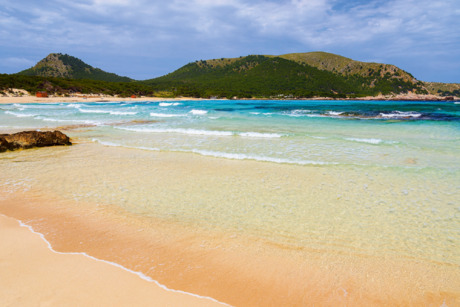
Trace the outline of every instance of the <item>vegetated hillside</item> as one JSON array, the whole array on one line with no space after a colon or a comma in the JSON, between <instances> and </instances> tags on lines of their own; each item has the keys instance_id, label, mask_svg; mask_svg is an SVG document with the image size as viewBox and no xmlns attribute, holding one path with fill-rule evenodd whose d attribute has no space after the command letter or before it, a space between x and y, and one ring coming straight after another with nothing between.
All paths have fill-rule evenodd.
<instances>
[{"instance_id":1,"label":"vegetated hillside","mask_svg":"<svg viewBox=\"0 0 460 307\"><path fill-rule=\"evenodd\" d=\"M428 82L423 82L424 86L428 91L430 94L442 96L453 96L460 97L460 83L450 83Z\"/></svg>"},{"instance_id":2,"label":"vegetated hillside","mask_svg":"<svg viewBox=\"0 0 460 307\"><path fill-rule=\"evenodd\" d=\"M353 60L339 55L323 52L310 52L308 53L292 53L279 56L280 57L300 63L304 63L322 70L325 70L339 74L348 76L353 75L360 75L364 77L384 77L386 75L392 78L410 82L414 84L419 82L409 73L393 65L387 64L362 62Z\"/></svg>"},{"instance_id":3,"label":"vegetated hillside","mask_svg":"<svg viewBox=\"0 0 460 307\"><path fill-rule=\"evenodd\" d=\"M0 74L0 95L6 91L12 91L12 89L23 89L34 95L38 91L45 91L52 94L63 95L71 95L75 93L92 94L96 94L117 95L121 97L128 97L132 95L138 95L136 96L147 95L151 96L155 94L152 87L136 82L113 82L83 79L66 79L55 77L32 76L13 74L14 75Z\"/></svg>"},{"instance_id":4,"label":"vegetated hillside","mask_svg":"<svg viewBox=\"0 0 460 307\"><path fill-rule=\"evenodd\" d=\"M125 96L136 95L145 95L167 97L184 96L188 97L269 98L305 98L317 96L343 98L408 93L426 94L428 89L440 95L457 95L460 87L444 87L439 84L420 82L408 73L393 65L354 61L345 57L323 52L313 52L309 53L298 53L275 56L252 55L238 58L224 58L190 63L175 71L162 77L143 81L136 81L97 69L72 56L52 53L32 68L13 75L0 75L0 90L7 90L13 88L22 88L32 93L43 90L52 93L64 95L77 92L86 93L96 93Z\"/></svg>"},{"instance_id":5,"label":"vegetated hillside","mask_svg":"<svg viewBox=\"0 0 460 307\"><path fill-rule=\"evenodd\" d=\"M77 58L66 54L56 53L52 53L40 61L33 67L17 73L20 75L49 77L55 77L71 79L85 79L116 82L128 82L133 80L131 78L119 76L113 73L109 73L97 68L95 68L89 65Z\"/></svg>"},{"instance_id":6,"label":"vegetated hillside","mask_svg":"<svg viewBox=\"0 0 460 307\"><path fill-rule=\"evenodd\" d=\"M422 83L416 80L409 74L392 65L358 62L338 56L322 53L318 56L331 55L318 61L315 65L307 64L305 54L295 54L280 56L272 56L252 55L244 57L228 59L217 59L190 63L170 74L142 82L160 90L168 90L177 95L201 97L305 97L321 96L338 97L353 97L382 94L415 92L420 93L426 93Z\"/></svg>"}]
</instances>

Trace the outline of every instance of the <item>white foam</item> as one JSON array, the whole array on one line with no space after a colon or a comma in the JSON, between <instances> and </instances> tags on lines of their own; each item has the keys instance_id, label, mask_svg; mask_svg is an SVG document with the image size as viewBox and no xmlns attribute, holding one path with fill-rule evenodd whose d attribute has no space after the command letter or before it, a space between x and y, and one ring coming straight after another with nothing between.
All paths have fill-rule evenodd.
<instances>
[{"instance_id":1,"label":"white foam","mask_svg":"<svg viewBox=\"0 0 460 307\"><path fill-rule=\"evenodd\" d=\"M162 102L158 104L160 105L159 106L163 107L172 106L177 106L182 104L177 102L175 103L170 103Z\"/></svg>"},{"instance_id":2,"label":"white foam","mask_svg":"<svg viewBox=\"0 0 460 307\"><path fill-rule=\"evenodd\" d=\"M172 114L156 113L152 112L151 114L150 112L150 116L155 117L162 117L166 118L177 117L183 117L187 115L183 114Z\"/></svg>"},{"instance_id":3,"label":"white foam","mask_svg":"<svg viewBox=\"0 0 460 307\"><path fill-rule=\"evenodd\" d=\"M148 282L152 282L161 288L167 291L188 295L202 299L210 300L217 303L227 306L231 306L231 305L221 302L211 297L203 296L179 290L171 289L148 276L141 272L132 270L125 267L117 263L110 261L97 258L88 254L84 252L60 252L54 249L49 241L45 237L42 233L35 231L32 226L26 224L20 220L17 220L21 226L29 229L33 233L37 235L46 243L49 250L57 254L66 255L81 255L96 261L105 263L116 267L128 272L136 275L140 278ZM5 215L1 215L5 217Z\"/></svg>"},{"instance_id":4,"label":"white foam","mask_svg":"<svg viewBox=\"0 0 460 307\"><path fill-rule=\"evenodd\" d=\"M394 111L390 113L380 113L379 116L383 118L417 118L421 116L422 115L421 113L413 112L408 112Z\"/></svg>"},{"instance_id":5,"label":"white foam","mask_svg":"<svg viewBox=\"0 0 460 307\"><path fill-rule=\"evenodd\" d=\"M202 130L194 129L172 128L146 128L148 127L140 128L119 127L115 127L118 129L138 132L163 133L175 133L193 135L197 135L220 136L230 136L234 135L234 133L230 131L224 131Z\"/></svg>"},{"instance_id":6,"label":"white foam","mask_svg":"<svg viewBox=\"0 0 460 307\"><path fill-rule=\"evenodd\" d=\"M99 125L104 125L104 123L90 120L81 120L63 119L50 118L39 116L36 117L36 118L44 121L51 122L67 123L82 124L87 124L101 126Z\"/></svg>"},{"instance_id":7,"label":"white foam","mask_svg":"<svg viewBox=\"0 0 460 307\"><path fill-rule=\"evenodd\" d=\"M231 159L236 160L253 160L263 162L268 162L285 164L308 165L336 165L340 163L335 162L329 162L306 160L287 159L279 158L262 156L242 154L240 153L230 153L213 151L193 149L191 150L184 150L178 149L176 150L172 150L170 151L183 152L191 152L197 154L219 158ZM93 138L91 141L99 143L105 146L118 147L122 147L126 148L146 150L153 151L162 151L161 149L157 148L148 147L132 146L123 145L114 143Z\"/></svg>"},{"instance_id":8,"label":"white foam","mask_svg":"<svg viewBox=\"0 0 460 307\"><path fill-rule=\"evenodd\" d=\"M359 142L364 143L375 144L379 144L384 142L384 141L380 139L370 138L345 138L345 140Z\"/></svg>"},{"instance_id":9,"label":"white foam","mask_svg":"<svg viewBox=\"0 0 460 307\"><path fill-rule=\"evenodd\" d=\"M137 114L137 112L125 111L120 111L104 110L100 110L94 109L96 110L82 109L77 107L78 110L83 113L94 113L101 114L120 115L133 115Z\"/></svg>"},{"instance_id":10,"label":"white foam","mask_svg":"<svg viewBox=\"0 0 460 307\"><path fill-rule=\"evenodd\" d=\"M29 117L34 117L38 115L39 114L26 114L18 113L10 111L6 111L5 114L9 114L20 118Z\"/></svg>"},{"instance_id":11,"label":"white foam","mask_svg":"<svg viewBox=\"0 0 460 307\"><path fill-rule=\"evenodd\" d=\"M244 133L239 133L240 136L247 137L264 138L279 138L285 135L281 134L275 133L268 133L250 132L242 132Z\"/></svg>"},{"instance_id":12,"label":"white foam","mask_svg":"<svg viewBox=\"0 0 460 307\"><path fill-rule=\"evenodd\" d=\"M312 111L310 110L306 110L299 109L295 110L291 110L293 111L282 113L285 115L293 117L300 117L304 116L311 115Z\"/></svg>"},{"instance_id":13,"label":"white foam","mask_svg":"<svg viewBox=\"0 0 460 307\"><path fill-rule=\"evenodd\" d=\"M198 110L194 109L190 111L191 114L196 115L204 115L208 113L208 111L204 110Z\"/></svg>"},{"instance_id":14,"label":"white foam","mask_svg":"<svg viewBox=\"0 0 460 307\"><path fill-rule=\"evenodd\" d=\"M309 165L334 165L339 163L331 162L316 161L306 160L294 160L270 157L263 156L251 155L236 153L230 153L220 152L201 150L192 150L192 152L198 154L206 156L210 156L220 158L224 158L238 160L252 160L264 162L270 162L286 164Z\"/></svg>"},{"instance_id":15,"label":"white foam","mask_svg":"<svg viewBox=\"0 0 460 307\"><path fill-rule=\"evenodd\" d=\"M343 112L329 111L328 110L327 114L333 116L341 116L339 115L343 114Z\"/></svg>"},{"instance_id":16,"label":"white foam","mask_svg":"<svg viewBox=\"0 0 460 307\"><path fill-rule=\"evenodd\" d=\"M84 105L78 104L71 104L73 103L69 104L68 103L67 107L72 108L79 108L83 106Z\"/></svg>"}]
</instances>

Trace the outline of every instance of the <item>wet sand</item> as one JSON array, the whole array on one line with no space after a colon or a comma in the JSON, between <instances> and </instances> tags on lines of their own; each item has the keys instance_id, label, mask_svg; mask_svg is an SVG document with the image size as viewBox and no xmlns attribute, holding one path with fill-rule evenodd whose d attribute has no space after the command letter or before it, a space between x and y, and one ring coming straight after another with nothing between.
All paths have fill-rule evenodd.
<instances>
[{"instance_id":1,"label":"wet sand","mask_svg":"<svg viewBox=\"0 0 460 307\"><path fill-rule=\"evenodd\" d=\"M388 254L375 254L338 252L279 243L256 236L220 229L189 225L159 218L143 216L106 203L77 202L57 194L44 181L22 192L4 193L0 199L0 213L23 221L45 236L56 250L62 252L85 252L95 257L120 264L129 269L142 272L170 288L213 298L235 306L407 306L455 306L460 304L459 266ZM158 177L159 193L168 186L183 189L182 181L189 181L186 186L197 192L200 186L205 187L225 174L236 186L239 182L250 187L260 184L260 174L270 175L267 179L275 186L291 176L295 182L309 175L308 184L313 187L323 171L320 167L298 167L248 161L238 161L203 157L191 154L158 153L142 152L119 148L109 148L94 144L81 144L74 147L60 149L65 156L61 159L56 149L42 149L49 152L50 159L72 160L83 155L88 166L95 175L98 167L104 172L110 172L103 160L116 164L121 179L133 180L138 176L145 179L142 174L124 174L138 163L148 168L143 162L150 161L156 168L153 177ZM15 162L30 163L36 158L42 166L46 155L37 158L25 152L10 154L12 166ZM58 170L69 176L69 180L78 180L78 175L63 162ZM221 182L221 190L225 189L225 182Z\"/></svg>"},{"instance_id":2,"label":"wet sand","mask_svg":"<svg viewBox=\"0 0 460 307\"><path fill-rule=\"evenodd\" d=\"M152 282L147 281L134 274L110 264L92 259L82 254L64 254L53 252L48 246L46 241L26 227L21 227L18 221L0 214L0 305L5 306L168 306L225 306L207 299L196 297L188 294L169 291Z\"/></svg>"}]
</instances>

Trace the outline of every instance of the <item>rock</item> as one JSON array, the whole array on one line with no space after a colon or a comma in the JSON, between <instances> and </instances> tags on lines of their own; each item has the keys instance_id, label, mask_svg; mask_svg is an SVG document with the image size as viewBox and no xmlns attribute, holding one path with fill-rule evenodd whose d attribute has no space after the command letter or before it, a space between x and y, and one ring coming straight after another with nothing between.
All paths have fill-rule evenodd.
<instances>
[{"instance_id":1,"label":"rock","mask_svg":"<svg viewBox=\"0 0 460 307\"><path fill-rule=\"evenodd\" d=\"M61 145L72 145L68 136L59 131L24 131L19 133L9 134L0 134L0 153L8 150L25 149L37 147L41 147Z\"/></svg>"}]
</instances>

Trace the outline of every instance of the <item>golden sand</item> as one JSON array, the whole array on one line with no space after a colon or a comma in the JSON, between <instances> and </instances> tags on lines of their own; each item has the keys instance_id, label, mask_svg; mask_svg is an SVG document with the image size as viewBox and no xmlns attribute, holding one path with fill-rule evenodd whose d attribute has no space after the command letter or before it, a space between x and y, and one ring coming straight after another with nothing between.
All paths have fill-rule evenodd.
<instances>
[{"instance_id":1,"label":"golden sand","mask_svg":"<svg viewBox=\"0 0 460 307\"><path fill-rule=\"evenodd\" d=\"M107 263L97 261L80 254L58 254L49 249L46 242L27 228L21 227L18 222L13 219L0 215L0 305L5 306L219 306L223 305L204 298L196 297L188 294L168 291L153 283L142 279L136 275Z\"/></svg>"}]
</instances>

